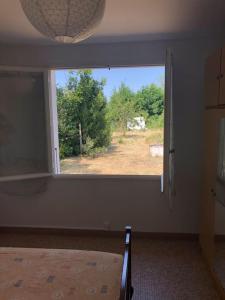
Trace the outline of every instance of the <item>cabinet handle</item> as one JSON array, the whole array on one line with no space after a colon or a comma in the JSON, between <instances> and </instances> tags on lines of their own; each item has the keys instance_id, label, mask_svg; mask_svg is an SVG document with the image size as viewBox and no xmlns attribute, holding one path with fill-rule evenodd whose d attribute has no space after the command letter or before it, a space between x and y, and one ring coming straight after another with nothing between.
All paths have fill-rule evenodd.
<instances>
[{"instance_id":1,"label":"cabinet handle","mask_svg":"<svg viewBox=\"0 0 225 300\"><path fill-rule=\"evenodd\" d=\"M222 79L224 76L223 74L219 74L216 78L218 80Z\"/></svg>"},{"instance_id":2,"label":"cabinet handle","mask_svg":"<svg viewBox=\"0 0 225 300\"><path fill-rule=\"evenodd\" d=\"M214 189L212 187L211 192L212 196L215 197L216 197L216 193Z\"/></svg>"}]
</instances>

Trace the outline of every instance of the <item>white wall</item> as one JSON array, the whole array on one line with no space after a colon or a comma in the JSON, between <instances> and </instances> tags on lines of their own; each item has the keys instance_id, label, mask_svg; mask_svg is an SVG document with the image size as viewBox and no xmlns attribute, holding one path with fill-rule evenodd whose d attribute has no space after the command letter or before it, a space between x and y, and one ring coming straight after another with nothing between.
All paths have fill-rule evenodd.
<instances>
[{"instance_id":1,"label":"white wall","mask_svg":"<svg viewBox=\"0 0 225 300\"><path fill-rule=\"evenodd\" d=\"M168 200L160 191L160 179L122 178L89 178L85 179L67 178L50 179L48 183L41 181L24 181L11 184L7 183L0 185L0 225L19 226L33 226L83 228L104 228L104 222L111 222L111 230L121 230L125 224L131 224L135 230L154 232L172 232L193 233L198 232L200 187L202 156L202 124L203 102L203 77L204 59L215 47L223 45L221 41L193 40L173 41L154 42L134 44L130 43L105 45L92 45L39 47L25 46L0 46L0 64L9 65L55 67L67 68L72 67L105 66L159 64L164 64L166 47L172 47L174 54L174 78L175 124L176 172L176 182L177 194L172 210L170 210ZM42 191L41 193L31 196L36 191Z\"/></svg>"}]
</instances>

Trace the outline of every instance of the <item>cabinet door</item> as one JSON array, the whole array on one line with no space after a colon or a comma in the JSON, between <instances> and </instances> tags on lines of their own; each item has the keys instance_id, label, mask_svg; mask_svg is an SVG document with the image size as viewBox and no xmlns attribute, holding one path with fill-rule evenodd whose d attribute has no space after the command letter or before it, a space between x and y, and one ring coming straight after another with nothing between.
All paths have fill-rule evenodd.
<instances>
[{"instance_id":1,"label":"cabinet door","mask_svg":"<svg viewBox=\"0 0 225 300\"><path fill-rule=\"evenodd\" d=\"M225 48L223 48L222 51L222 55L221 68L220 85L220 90L219 101L219 105L225 105Z\"/></svg>"},{"instance_id":2,"label":"cabinet door","mask_svg":"<svg viewBox=\"0 0 225 300\"><path fill-rule=\"evenodd\" d=\"M214 210L215 200L214 195L216 183L217 159L217 148L218 116L218 112L221 110L206 110L205 114L204 135L204 158L203 181L202 189L201 208L201 221L200 236L200 240L204 255L210 265L212 265L214 254Z\"/></svg>"},{"instance_id":3,"label":"cabinet door","mask_svg":"<svg viewBox=\"0 0 225 300\"><path fill-rule=\"evenodd\" d=\"M223 50L219 49L207 59L205 67L205 106L208 107L214 107L218 105L219 101L220 78L221 58L221 53L222 51Z\"/></svg>"},{"instance_id":4,"label":"cabinet door","mask_svg":"<svg viewBox=\"0 0 225 300\"><path fill-rule=\"evenodd\" d=\"M201 207L200 237L200 241L204 255L208 262L212 266L213 264L215 247L214 243L215 225L215 203L216 199L215 194L218 162L219 142L219 134L220 120L225 117L225 109L216 109L212 110L205 110L204 137L204 157L203 180L202 188Z\"/></svg>"}]
</instances>

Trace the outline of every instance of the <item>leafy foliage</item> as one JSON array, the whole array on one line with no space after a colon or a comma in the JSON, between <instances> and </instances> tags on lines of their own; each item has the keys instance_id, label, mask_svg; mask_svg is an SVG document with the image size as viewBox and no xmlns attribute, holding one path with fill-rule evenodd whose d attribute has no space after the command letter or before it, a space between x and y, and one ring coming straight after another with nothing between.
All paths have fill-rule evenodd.
<instances>
[{"instance_id":1,"label":"leafy foliage","mask_svg":"<svg viewBox=\"0 0 225 300\"><path fill-rule=\"evenodd\" d=\"M158 116L162 114L164 109L164 96L163 89L154 84L150 84L152 85L142 87L142 89L136 93L136 105L139 111L143 111L147 113L149 117L153 116L158 115Z\"/></svg>"},{"instance_id":2,"label":"leafy foliage","mask_svg":"<svg viewBox=\"0 0 225 300\"><path fill-rule=\"evenodd\" d=\"M148 117L147 127L150 128L163 128L164 124L164 113L160 114L162 115L155 115L149 118Z\"/></svg>"},{"instance_id":3,"label":"leafy foliage","mask_svg":"<svg viewBox=\"0 0 225 300\"><path fill-rule=\"evenodd\" d=\"M76 73L70 73L67 85L65 89L59 88L57 89L57 93L59 128L60 157L62 158L67 156L78 155L86 151L85 145L88 141L89 145L92 140L92 148L98 148L107 147L110 143L111 138L110 135L110 129L106 117L106 100L103 93L104 81L98 81L93 79L91 70L86 70L84 71L80 71Z\"/></svg>"},{"instance_id":4,"label":"leafy foliage","mask_svg":"<svg viewBox=\"0 0 225 300\"><path fill-rule=\"evenodd\" d=\"M123 83L122 82L118 90L114 90L108 105L108 117L110 122L113 129L121 130L125 134L127 127L127 122L133 123L135 122L134 118L138 116L143 116L147 123L149 127L163 127L164 96L163 89L154 84L147 86L141 88L136 94L131 91L132 90Z\"/></svg>"},{"instance_id":5,"label":"leafy foliage","mask_svg":"<svg viewBox=\"0 0 225 300\"><path fill-rule=\"evenodd\" d=\"M109 103L108 106L108 118L110 122L113 129L116 129L122 131L124 135L127 129L127 123L129 122L133 122L136 115L137 115L134 98L135 100L135 94L123 83L122 83L119 88L118 90L114 90Z\"/></svg>"},{"instance_id":6,"label":"leafy foliage","mask_svg":"<svg viewBox=\"0 0 225 300\"><path fill-rule=\"evenodd\" d=\"M95 156L99 153L105 152L111 141L111 130L119 130L125 135L128 123L135 123L135 117L143 116L149 128L163 128L164 97L163 88L153 84L141 88L138 92L134 93L129 87L122 83L119 88L114 90L109 102L107 103L103 90L106 83L104 79L99 81L94 79L91 70L84 70L76 72L69 72L69 77L65 88L57 87L57 101L59 129L60 158L71 156L83 154L91 156Z\"/></svg>"}]
</instances>

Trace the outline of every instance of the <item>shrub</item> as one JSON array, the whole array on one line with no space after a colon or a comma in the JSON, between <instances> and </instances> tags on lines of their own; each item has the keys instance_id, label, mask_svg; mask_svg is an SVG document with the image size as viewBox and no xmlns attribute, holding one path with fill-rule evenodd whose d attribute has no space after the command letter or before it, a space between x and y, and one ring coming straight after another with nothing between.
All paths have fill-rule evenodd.
<instances>
[{"instance_id":1,"label":"shrub","mask_svg":"<svg viewBox=\"0 0 225 300\"><path fill-rule=\"evenodd\" d=\"M95 143L94 140L89 137L87 137L85 145L84 143L82 147L83 153L83 154L90 155L94 148Z\"/></svg>"},{"instance_id":2,"label":"shrub","mask_svg":"<svg viewBox=\"0 0 225 300\"><path fill-rule=\"evenodd\" d=\"M73 147L66 143L61 143L59 149L60 154L60 158L62 159L66 157L72 156L73 154Z\"/></svg>"},{"instance_id":3,"label":"shrub","mask_svg":"<svg viewBox=\"0 0 225 300\"><path fill-rule=\"evenodd\" d=\"M164 126L164 114L160 114L162 115L156 116L158 115L152 116L148 119L147 126L147 127L151 129L152 128L163 128Z\"/></svg>"}]
</instances>

